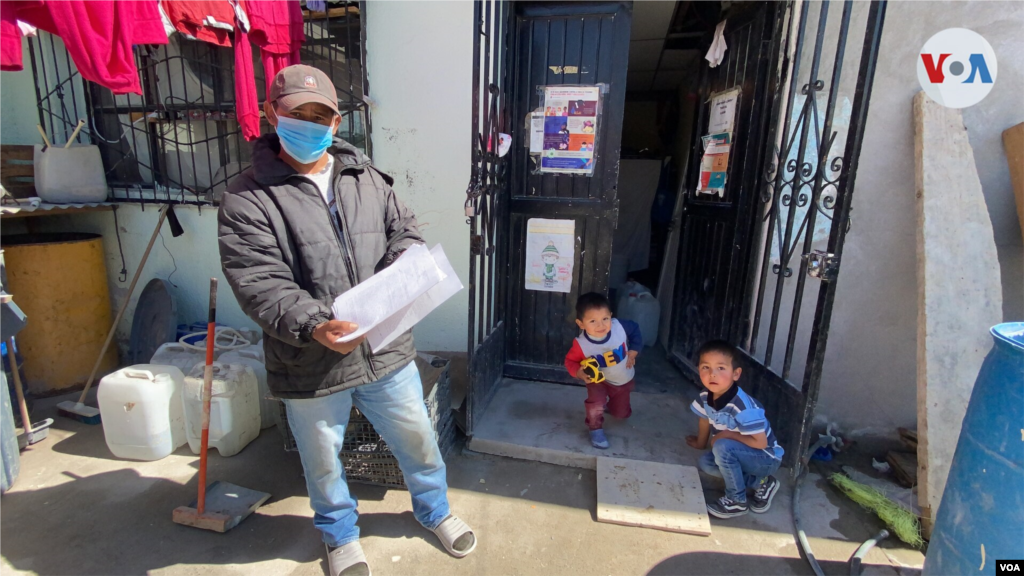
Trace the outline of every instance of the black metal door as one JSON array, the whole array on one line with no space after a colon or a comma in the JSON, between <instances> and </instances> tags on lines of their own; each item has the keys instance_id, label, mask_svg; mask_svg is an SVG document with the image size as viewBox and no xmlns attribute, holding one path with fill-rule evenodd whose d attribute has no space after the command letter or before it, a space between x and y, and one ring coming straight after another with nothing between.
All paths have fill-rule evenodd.
<instances>
[{"instance_id":1,"label":"black metal door","mask_svg":"<svg viewBox=\"0 0 1024 576\"><path fill-rule=\"evenodd\" d=\"M778 5L766 3L749 4L749 11L740 17L732 16L727 20L725 60L714 69L702 62L698 112L689 167L700 166L703 150L701 137L707 133L711 95L737 87L741 89L737 106L726 186L722 196L695 193L700 170L690 168L684 192L684 206L673 308L673 331L670 344L674 359L692 370L692 356L704 341L715 338L734 339L743 320L742 301L750 271L748 265L754 219L752 215L758 194L763 137L768 128L766 120L770 111L771 53L779 48L772 42L775 20L772 16Z\"/></svg>"},{"instance_id":2,"label":"black metal door","mask_svg":"<svg viewBox=\"0 0 1024 576\"><path fill-rule=\"evenodd\" d=\"M786 464L796 464L809 442L811 420L817 398L843 243L850 224L851 200L884 17L885 3L806 1L767 5L763 22L771 27L765 94L742 118L751 118L750 129L761 128L741 154L750 161L741 177L731 168L730 181L736 188L721 201L735 205L735 220L709 221L709 207L690 201L684 218L677 284L680 288L674 310L672 348L675 361L692 374L695 349L707 338L724 338L737 344L745 353L743 386L764 404L777 435L787 451Z\"/></svg>"},{"instance_id":3,"label":"black metal door","mask_svg":"<svg viewBox=\"0 0 1024 576\"><path fill-rule=\"evenodd\" d=\"M507 319L505 376L559 382L573 382L563 368L564 356L576 332L574 303L579 294L591 291L607 293L613 233L617 218L616 192L630 32L631 4L627 2L574 2L566 3L516 3L512 118L516 128L510 168L511 192L509 239ZM528 114L542 104L538 86L565 84L606 85L596 143L594 174L590 177L534 173L535 162L522 142L528 135L523 124ZM531 218L575 220L575 256L571 293L526 291L524 274L527 221Z\"/></svg>"}]
</instances>

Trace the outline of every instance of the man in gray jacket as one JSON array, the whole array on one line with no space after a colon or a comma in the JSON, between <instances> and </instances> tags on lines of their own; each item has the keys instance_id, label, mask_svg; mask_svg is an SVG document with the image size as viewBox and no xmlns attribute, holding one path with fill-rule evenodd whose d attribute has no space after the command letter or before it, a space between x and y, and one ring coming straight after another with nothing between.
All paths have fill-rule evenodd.
<instances>
[{"instance_id":1,"label":"man in gray jacket","mask_svg":"<svg viewBox=\"0 0 1024 576\"><path fill-rule=\"evenodd\" d=\"M476 547L476 537L467 525L449 512L445 469L423 401L412 336L408 332L375 354L362 339L339 342L358 327L342 318L333 318L331 307L335 298L393 262L408 246L423 242L413 215L395 196L390 177L376 170L358 149L333 136L340 123L335 90L328 76L313 67L298 65L283 69L274 80L264 112L277 133L263 136L255 142L251 167L230 183L219 208L219 245L223 271L243 311L263 328L268 384L275 395L283 399L302 462L316 527L321 531L328 550L330 576L368 574L369 567L358 540L356 500L349 492L339 455L352 406L363 412L397 457L411 495L415 517L425 527L435 533L452 556L463 557Z\"/></svg>"}]
</instances>

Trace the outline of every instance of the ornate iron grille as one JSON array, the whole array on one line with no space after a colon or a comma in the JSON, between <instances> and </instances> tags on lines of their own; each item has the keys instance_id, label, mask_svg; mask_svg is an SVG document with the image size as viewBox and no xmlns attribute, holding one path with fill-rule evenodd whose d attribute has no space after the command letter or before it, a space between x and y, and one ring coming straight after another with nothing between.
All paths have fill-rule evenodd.
<instances>
[{"instance_id":1,"label":"ornate iron grille","mask_svg":"<svg viewBox=\"0 0 1024 576\"><path fill-rule=\"evenodd\" d=\"M507 46L509 3L498 0L484 0L475 2L474 22L477 28L474 46L472 138L472 172L465 205L471 240L470 281L470 317L477 320L469 325L469 349L471 353L504 317L497 302L502 302L504 284L497 279L501 273L499 261L505 256L496 249L507 245L500 237L506 233L503 215L506 208L506 162L499 154L499 133L510 133L506 96Z\"/></svg>"},{"instance_id":2,"label":"ornate iron grille","mask_svg":"<svg viewBox=\"0 0 1024 576\"><path fill-rule=\"evenodd\" d=\"M114 95L110 90L82 79L58 37L42 32L28 42L40 121L53 143L67 141L81 117L88 123L75 140L98 145L106 171L110 201L204 205L214 203L229 181L249 165L251 148L245 141L235 117L234 63L233 49L185 39L179 34L172 35L167 46L136 46L135 55L144 94ZM301 61L327 72L337 90L342 119L338 135L370 154L369 121L366 93L364 3L332 1L327 12L305 12L306 41L301 50ZM259 102L265 100L265 78L254 46L254 73ZM261 112L261 127L265 132L269 127Z\"/></svg>"},{"instance_id":3,"label":"ornate iron grille","mask_svg":"<svg viewBox=\"0 0 1024 576\"><path fill-rule=\"evenodd\" d=\"M863 74L843 74L844 68L856 70L866 64L863 53L847 53L846 46L854 20L862 30L867 48L880 36L881 22L878 13L885 9L878 4L816 2L804 1L797 13L796 47L792 56L792 72L787 89L776 93L777 120L768 141L776 146L766 165L760 201L763 217L760 274L748 350L786 379L802 380L803 373L793 373L801 316L807 314L803 302L808 277L826 281L834 279L836 256L826 251L831 237L844 235L850 223L849 214L836 214L840 196L849 194L850 161L857 153L864 119L856 116L866 111L865 83L869 88L871 79ZM817 26L814 43L803 41L809 26ZM785 347L779 351L779 329L785 334ZM837 25L828 18L835 19L836 5L842 8ZM841 230L836 226L837 218L845 227Z\"/></svg>"},{"instance_id":4,"label":"ornate iron grille","mask_svg":"<svg viewBox=\"0 0 1024 576\"><path fill-rule=\"evenodd\" d=\"M508 278L507 266L508 224L507 216L509 197L505 158L499 154L499 133L511 133L511 122L508 102L509 78L509 43L511 6L509 0L478 0L474 3L472 113L472 164L470 181L466 192L465 211L470 229L470 249L468 323L468 347L471 391L468 395L467 428L471 434L473 429L474 405L481 408L487 405L501 375L504 358L504 325Z\"/></svg>"}]
</instances>

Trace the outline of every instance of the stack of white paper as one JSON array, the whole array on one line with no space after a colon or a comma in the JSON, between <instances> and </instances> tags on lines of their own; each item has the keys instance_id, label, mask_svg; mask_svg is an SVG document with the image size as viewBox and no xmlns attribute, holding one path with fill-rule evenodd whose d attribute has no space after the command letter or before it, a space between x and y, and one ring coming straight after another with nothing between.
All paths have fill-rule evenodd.
<instances>
[{"instance_id":1,"label":"stack of white paper","mask_svg":"<svg viewBox=\"0 0 1024 576\"><path fill-rule=\"evenodd\" d=\"M408 249L389 267L339 296L335 301L332 309L336 319L355 323L360 327L356 331L342 338L339 342L347 342L365 335L373 351L377 352L416 324L442 303L463 288L440 245L428 251L424 245L414 245Z\"/></svg>"}]
</instances>

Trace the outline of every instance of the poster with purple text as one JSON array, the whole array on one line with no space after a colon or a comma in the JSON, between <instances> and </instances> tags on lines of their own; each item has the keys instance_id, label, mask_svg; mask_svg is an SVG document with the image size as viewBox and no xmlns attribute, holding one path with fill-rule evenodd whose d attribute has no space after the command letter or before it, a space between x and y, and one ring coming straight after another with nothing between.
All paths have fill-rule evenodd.
<instances>
[{"instance_id":1,"label":"poster with purple text","mask_svg":"<svg viewBox=\"0 0 1024 576\"><path fill-rule=\"evenodd\" d=\"M577 86L573 87L544 87L544 137L540 171L546 173L589 175L593 173L594 165L595 143L598 126L600 91L600 86Z\"/></svg>"}]
</instances>

